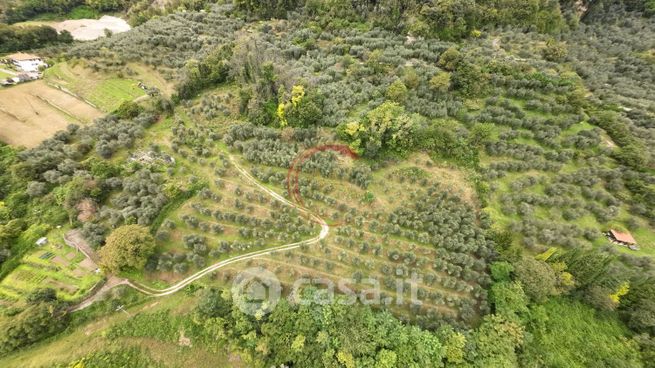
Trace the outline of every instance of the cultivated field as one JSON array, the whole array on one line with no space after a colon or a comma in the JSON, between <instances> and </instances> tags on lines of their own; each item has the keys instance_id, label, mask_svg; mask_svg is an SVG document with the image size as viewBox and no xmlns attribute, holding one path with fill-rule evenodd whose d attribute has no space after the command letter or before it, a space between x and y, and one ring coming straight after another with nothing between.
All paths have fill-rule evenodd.
<instances>
[{"instance_id":1,"label":"cultivated field","mask_svg":"<svg viewBox=\"0 0 655 368\"><path fill-rule=\"evenodd\" d=\"M139 87L139 81L149 88L156 88L165 95L170 95L173 90L171 84L150 68L139 64L130 64L125 67L125 75L115 75L96 72L82 63L77 64L65 62L56 64L45 71L45 80L52 84L62 87L88 101L103 111L108 112L114 111L122 102L134 100L146 95L145 91Z\"/></svg>"},{"instance_id":2,"label":"cultivated field","mask_svg":"<svg viewBox=\"0 0 655 368\"><path fill-rule=\"evenodd\" d=\"M367 171L358 161L346 157L318 155L310 160L299 175L297 192L300 198L289 192L286 184L289 172L282 161L295 157L328 137L321 133L308 140L312 145L296 148L285 141L284 135L274 138L271 131L243 128L228 128L210 123L201 125L186 121L181 114L169 133L151 133L161 142L171 142L170 150L162 148L176 160L174 176L183 179L191 175L206 187L165 215L157 234L158 255L145 274L128 275L139 281L158 287L169 286L192 273L227 257L314 237L321 229L310 219L273 200L244 179L235 168L230 155L259 182L322 218L329 226L328 236L317 244L305 245L294 251L283 251L216 270L217 278L228 283L243 268L259 265L275 273L288 292L295 281L303 277L323 277L336 282L344 278L353 280L351 287L355 290L368 289L366 278L376 279L380 283L384 307L403 317L425 323L435 316L456 323L473 323L487 307L485 286L488 281L484 259L487 245L477 222L475 208L478 200L472 187L466 183L466 172L433 161L425 154L414 155L403 163ZM408 287L402 297L395 294L397 282L418 278L419 304L411 304ZM215 143L219 131L231 144ZM313 170L325 168L325 176ZM465 235L458 234L459 228L466 228Z\"/></svg>"},{"instance_id":3,"label":"cultivated field","mask_svg":"<svg viewBox=\"0 0 655 368\"><path fill-rule=\"evenodd\" d=\"M9 144L28 147L34 147L71 123L84 124L103 115L99 110L79 99L55 88L49 86L43 81L35 81L0 90L0 140Z\"/></svg>"},{"instance_id":4,"label":"cultivated field","mask_svg":"<svg viewBox=\"0 0 655 368\"><path fill-rule=\"evenodd\" d=\"M484 264L478 257L480 250L472 251L474 241L448 232L449 225L468 215L464 211L450 211L441 206L445 203L465 209L476 201L473 191L464 181L463 172L434 164L426 155L415 155L404 164L375 171L366 190L348 181L301 173L300 182L304 205L323 217L331 226L330 235L318 245L301 247L300 251L279 252L254 260L248 265L240 264L220 270L218 279L229 281L245 267L260 266L273 272L280 280L286 292L299 278L328 279L336 284L342 279L351 279L350 288L358 292L372 287L367 277L378 281L381 288L382 307L406 318L420 322L435 316L454 322L463 321L470 323L476 320L479 309L486 309L486 294L479 285L485 281ZM275 177L286 177L287 170L258 165L252 170L261 178L271 175L270 184L279 192L285 194L287 188L276 183ZM411 304L408 286L400 295L396 293L398 280L406 281L416 277L419 304ZM404 223L399 220L401 214L415 212L417 219ZM439 235L425 221L432 216ZM408 184L418 189L411 191L404 189ZM421 207L429 203L429 213ZM475 226L470 222L464 227Z\"/></svg>"},{"instance_id":5,"label":"cultivated field","mask_svg":"<svg viewBox=\"0 0 655 368\"><path fill-rule=\"evenodd\" d=\"M122 102L133 100L146 94L143 90L139 88L137 80L120 78L113 76L107 76L100 73L96 73L80 65L71 65L67 63L59 63L46 70L45 75L45 80L49 83L59 86L77 95L93 104L103 111L110 112L119 107Z\"/></svg>"},{"instance_id":6,"label":"cultivated field","mask_svg":"<svg viewBox=\"0 0 655 368\"><path fill-rule=\"evenodd\" d=\"M203 268L222 260L242 254L313 238L319 234L320 227L292 208L270 198L269 194L245 180L224 152L207 145L215 153L199 160L183 148L176 152L166 152L173 156L177 165L175 175L182 179L180 184L193 176L198 188L190 198L175 199L164 215L156 233L158 254L151 270L147 274L130 275L142 282L159 287L168 286ZM185 128L179 126L173 129L179 132ZM211 135L207 129L203 135Z\"/></svg>"},{"instance_id":7,"label":"cultivated field","mask_svg":"<svg viewBox=\"0 0 655 368\"><path fill-rule=\"evenodd\" d=\"M27 295L39 288L49 287L55 289L59 298L63 300L75 300L80 299L97 283L101 280L102 276L95 273L97 265L82 254L64 243L62 236L63 231L55 230L48 235L49 243L30 252L22 259L20 265L0 282L0 310L10 306L14 307L23 303Z\"/></svg>"}]
</instances>

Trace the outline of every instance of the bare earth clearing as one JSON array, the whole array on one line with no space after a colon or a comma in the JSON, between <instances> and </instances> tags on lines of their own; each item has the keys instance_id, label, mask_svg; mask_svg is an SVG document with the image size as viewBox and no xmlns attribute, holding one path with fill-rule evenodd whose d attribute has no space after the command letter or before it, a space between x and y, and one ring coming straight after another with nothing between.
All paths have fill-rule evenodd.
<instances>
[{"instance_id":1,"label":"bare earth clearing","mask_svg":"<svg viewBox=\"0 0 655 368\"><path fill-rule=\"evenodd\" d=\"M107 29L113 33L119 33L129 31L131 28L126 21L120 18L105 15L98 19L90 19L68 20L51 25L59 32L65 30L69 31L75 40L85 41L92 40L105 36L105 29Z\"/></svg>"},{"instance_id":2,"label":"bare earth clearing","mask_svg":"<svg viewBox=\"0 0 655 368\"><path fill-rule=\"evenodd\" d=\"M103 116L102 112L82 101L64 92L49 86L43 81L35 81L0 90L0 141L19 146L34 147L71 123L83 124L90 122L94 119Z\"/></svg>"}]
</instances>

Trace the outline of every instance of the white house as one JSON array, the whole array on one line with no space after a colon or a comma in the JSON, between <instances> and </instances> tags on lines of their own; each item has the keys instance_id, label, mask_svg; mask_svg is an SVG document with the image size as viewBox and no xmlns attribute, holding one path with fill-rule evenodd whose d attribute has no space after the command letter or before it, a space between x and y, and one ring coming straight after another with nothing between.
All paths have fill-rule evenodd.
<instances>
[{"instance_id":1,"label":"white house","mask_svg":"<svg viewBox=\"0 0 655 368\"><path fill-rule=\"evenodd\" d=\"M24 72L38 72L41 66L47 67L47 64L38 56L30 54L24 53L18 53L8 55L6 58L9 62L16 66L17 69Z\"/></svg>"}]
</instances>

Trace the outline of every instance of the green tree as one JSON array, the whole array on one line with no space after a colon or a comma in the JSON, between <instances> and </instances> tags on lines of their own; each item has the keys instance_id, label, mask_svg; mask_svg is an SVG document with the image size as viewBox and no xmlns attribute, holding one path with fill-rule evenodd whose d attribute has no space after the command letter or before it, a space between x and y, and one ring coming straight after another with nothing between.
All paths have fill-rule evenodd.
<instances>
[{"instance_id":1,"label":"green tree","mask_svg":"<svg viewBox=\"0 0 655 368\"><path fill-rule=\"evenodd\" d=\"M546 60L554 62L560 62L565 58L567 54L567 50L565 45L552 39L551 39L546 42L546 47L542 51L543 56Z\"/></svg>"},{"instance_id":2,"label":"green tree","mask_svg":"<svg viewBox=\"0 0 655 368\"><path fill-rule=\"evenodd\" d=\"M376 357L375 368L391 368L396 367L397 357L396 353L389 350L383 349L378 352Z\"/></svg>"},{"instance_id":3,"label":"green tree","mask_svg":"<svg viewBox=\"0 0 655 368\"><path fill-rule=\"evenodd\" d=\"M519 321L525 317L528 313L528 299L520 283L518 282L499 282L494 284L491 289L490 298L495 307L496 313L497 314L512 320Z\"/></svg>"},{"instance_id":4,"label":"green tree","mask_svg":"<svg viewBox=\"0 0 655 368\"><path fill-rule=\"evenodd\" d=\"M450 88L451 84L451 77L450 73L444 72L439 72L432 77L429 82L429 85L431 89L442 94L447 92Z\"/></svg>"},{"instance_id":5,"label":"green tree","mask_svg":"<svg viewBox=\"0 0 655 368\"><path fill-rule=\"evenodd\" d=\"M487 123L476 123L470 130L468 139L471 144L477 147L483 146L490 141L492 135L494 130L494 125Z\"/></svg>"},{"instance_id":6,"label":"green tree","mask_svg":"<svg viewBox=\"0 0 655 368\"><path fill-rule=\"evenodd\" d=\"M402 104L406 101L408 92L407 88L403 82L399 79L397 79L387 88L386 95L387 99L397 103Z\"/></svg>"},{"instance_id":7,"label":"green tree","mask_svg":"<svg viewBox=\"0 0 655 368\"><path fill-rule=\"evenodd\" d=\"M639 332L649 333L651 336L655 336L655 279L651 278L644 279L635 281L631 286L629 292L623 298L619 309L622 315L630 327Z\"/></svg>"},{"instance_id":8,"label":"green tree","mask_svg":"<svg viewBox=\"0 0 655 368\"><path fill-rule=\"evenodd\" d=\"M415 140L415 134L419 127L419 119L417 115L408 115L403 107L394 102L385 102L376 108L368 112L365 118L360 122L353 122L341 125L339 128L340 135L351 143L351 147L360 153L372 158L385 151L396 154L403 155L413 148Z\"/></svg>"},{"instance_id":9,"label":"green tree","mask_svg":"<svg viewBox=\"0 0 655 368\"><path fill-rule=\"evenodd\" d=\"M124 101L113 113L122 119L132 119L136 117L141 113L142 113L144 109L136 103L132 101Z\"/></svg>"},{"instance_id":10,"label":"green tree","mask_svg":"<svg viewBox=\"0 0 655 368\"><path fill-rule=\"evenodd\" d=\"M511 281L511 274L514 268L509 262L499 261L501 262L494 262L490 267L491 274L494 281L500 282Z\"/></svg>"},{"instance_id":11,"label":"green tree","mask_svg":"<svg viewBox=\"0 0 655 368\"><path fill-rule=\"evenodd\" d=\"M99 11L104 12L120 10L125 6L128 1L124 0L85 0L85 3L89 6Z\"/></svg>"},{"instance_id":12,"label":"green tree","mask_svg":"<svg viewBox=\"0 0 655 368\"><path fill-rule=\"evenodd\" d=\"M484 318L482 323L479 328L475 331L474 338L474 342L476 347L475 356L473 360L474 366L479 367L514 367L518 366L518 362L516 351L523 343L525 331L523 327L515 321L509 320L502 316L496 315L489 315Z\"/></svg>"},{"instance_id":13,"label":"green tree","mask_svg":"<svg viewBox=\"0 0 655 368\"><path fill-rule=\"evenodd\" d=\"M521 283L526 294L534 301L538 303L542 303L546 301L548 297L556 294L556 288L557 280L555 272L546 262L540 261L528 256L524 256L518 261L514 263L514 272L517 278Z\"/></svg>"},{"instance_id":14,"label":"green tree","mask_svg":"<svg viewBox=\"0 0 655 368\"><path fill-rule=\"evenodd\" d=\"M250 14L264 18L285 18L288 11L296 8L301 4L299 0L236 0L235 3L238 8L245 11Z\"/></svg>"},{"instance_id":15,"label":"green tree","mask_svg":"<svg viewBox=\"0 0 655 368\"><path fill-rule=\"evenodd\" d=\"M225 294L229 294L220 289L210 288L204 292L196 308L197 313L203 318L227 317L230 313L232 308L232 302L227 298Z\"/></svg>"},{"instance_id":16,"label":"green tree","mask_svg":"<svg viewBox=\"0 0 655 368\"><path fill-rule=\"evenodd\" d=\"M101 266L109 272L113 273L129 269L142 269L145 265L148 258L153 252L155 247L155 242L147 227L136 225L126 225L118 228L111 233L106 239L106 243L99 252Z\"/></svg>"},{"instance_id":17,"label":"green tree","mask_svg":"<svg viewBox=\"0 0 655 368\"><path fill-rule=\"evenodd\" d=\"M444 51L439 57L437 65L442 68L448 71L452 71L456 70L459 64L463 61L463 57L457 48L451 47Z\"/></svg>"},{"instance_id":18,"label":"green tree","mask_svg":"<svg viewBox=\"0 0 655 368\"><path fill-rule=\"evenodd\" d=\"M44 302L48 303L49 302L53 302L57 300L56 291L51 288L38 288L26 296L26 301L31 304L36 304Z\"/></svg>"},{"instance_id":19,"label":"green tree","mask_svg":"<svg viewBox=\"0 0 655 368\"><path fill-rule=\"evenodd\" d=\"M185 67L184 76L176 88L177 96L178 99L188 99L194 96L202 90L210 86L222 83L227 80L229 72L229 60L231 59L233 52L231 44L225 44L211 51L206 57L199 61L195 60L190 60Z\"/></svg>"},{"instance_id":20,"label":"green tree","mask_svg":"<svg viewBox=\"0 0 655 368\"><path fill-rule=\"evenodd\" d=\"M466 345L467 341L466 336L460 332L454 331L452 327L448 326L442 328L437 332L443 341L445 358L447 362L453 364L459 364L464 362Z\"/></svg>"},{"instance_id":21,"label":"green tree","mask_svg":"<svg viewBox=\"0 0 655 368\"><path fill-rule=\"evenodd\" d=\"M428 3L421 9L421 14L426 21L433 34L437 34L440 38L448 40L455 40L467 37L474 25L478 8L474 0L441 0Z\"/></svg>"},{"instance_id":22,"label":"green tree","mask_svg":"<svg viewBox=\"0 0 655 368\"><path fill-rule=\"evenodd\" d=\"M466 62L462 62L456 69L451 76L451 79L453 88L461 93L465 96L470 97L476 97L483 94L487 91L489 78L490 78L489 74L483 71L479 65Z\"/></svg>"}]
</instances>

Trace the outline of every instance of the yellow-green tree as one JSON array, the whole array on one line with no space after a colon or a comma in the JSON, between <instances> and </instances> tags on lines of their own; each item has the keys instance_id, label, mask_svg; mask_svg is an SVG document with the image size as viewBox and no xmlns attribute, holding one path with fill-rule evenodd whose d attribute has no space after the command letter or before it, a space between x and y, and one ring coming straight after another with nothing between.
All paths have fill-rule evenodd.
<instances>
[{"instance_id":1,"label":"yellow-green tree","mask_svg":"<svg viewBox=\"0 0 655 368\"><path fill-rule=\"evenodd\" d=\"M360 154L363 154L369 157L374 157L382 151L402 155L414 147L414 135L419 126L419 119L417 115L411 115L406 113L404 107L395 102L388 101L368 112L363 120L359 122L351 122L343 124L339 127L339 132L342 137L350 142L350 147Z\"/></svg>"},{"instance_id":2,"label":"yellow-green tree","mask_svg":"<svg viewBox=\"0 0 655 368\"><path fill-rule=\"evenodd\" d=\"M153 253L155 246L154 239L146 227L138 225L126 225L116 229L107 237L105 246L99 252L101 267L111 273L117 272L129 269L140 269L144 267L149 256Z\"/></svg>"},{"instance_id":3,"label":"yellow-green tree","mask_svg":"<svg viewBox=\"0 0 655 368\"><path fill-rule=\"evenodd\" d=\"M408 92L408 90L404 83L399 79L395 80L387 89L386 93L386 97L390 100L397 103L402 104L406 101Z\"/></svg>"},{"instance_id":4,"label":"yellow-green tree","mask_svg":"<svg viewBox=\"0 0 655 368\"><path fill-rule=\"evenodd\" d=\"M430 88L435 91L441 93L447 93L450 88L451 82L451 78L450 73L444 72L439 72L432 77L429 82Z\"/></svg>"}]
</instances>

